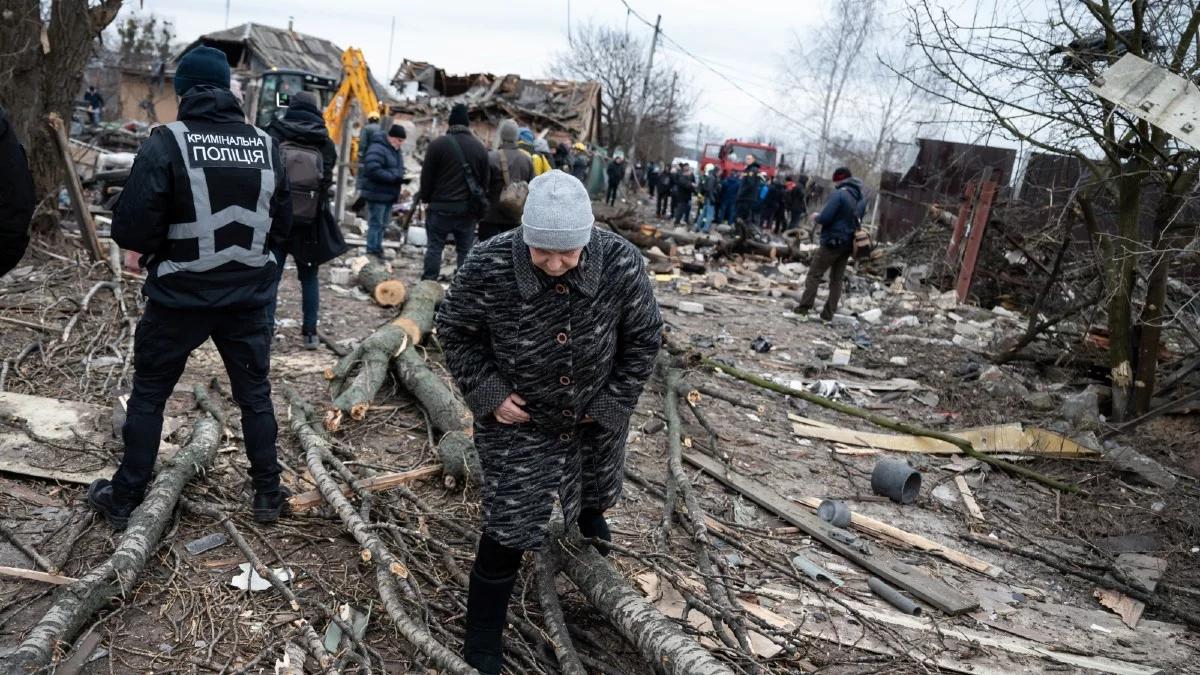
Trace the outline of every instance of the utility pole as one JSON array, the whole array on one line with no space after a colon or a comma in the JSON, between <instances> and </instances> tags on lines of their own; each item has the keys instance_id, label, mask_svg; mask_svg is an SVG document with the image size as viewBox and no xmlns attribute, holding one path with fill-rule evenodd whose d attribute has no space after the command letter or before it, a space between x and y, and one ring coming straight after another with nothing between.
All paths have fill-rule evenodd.
<instances>
[{"instance_id":1,"label":"utility pole","mask_svg":"<svg viewBox=\"0 0 1200 675\"><path fill-rule=\"evenodd\" d=\"M673 72L668 102L665 133L666 145L664 155L672 155L668 161L673 161L673 155L675 148L673 129L674 119L674 105L676 88L677 74Z\"/></svg>"},{"instance_id":2,"label":"utility pole","mask_svg":"<svg viewBox=\"0 0 1200 675\"><path fill-rule=\"evenodd\" d=\"M642 87L641 95L635 116L634 125L632 132L632 137L627 155L627 162L633 166L636 162L636 151L640 130L645 112L647 95L653 70L653 60L660 31L661 19L661 13L657 16Z\"/></svg>"},{"instance_id":3,"label":"utility pole","mask_svg":"<svg viewBox=\"0 0 1200 675\"><path fill-rule=\"evenodd\" d=\"M395 34L395 15L391 19L391 25L389 41L388 61L387 70L385 73L386 77L391 78L394 74L392 71L394 38Z\"/></svg>"}]
</instances>

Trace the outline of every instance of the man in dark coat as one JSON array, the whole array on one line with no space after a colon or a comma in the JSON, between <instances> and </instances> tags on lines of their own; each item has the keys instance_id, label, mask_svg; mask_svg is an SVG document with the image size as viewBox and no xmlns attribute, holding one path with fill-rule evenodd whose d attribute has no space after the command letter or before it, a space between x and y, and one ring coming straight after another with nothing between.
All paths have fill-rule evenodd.
<instances>
[{"instance_id":1,"label":"man in dark coat","mask_svg":"<svg viewBox=\"0 0 1200 675\"><path fill-rule=\"evenodd\" d=\"M428 239L424 257L422 279L435 280L440 276L443 252L447 239L452 236L455 243L458 268L462 266L475 240L476 224L486 210L486 190L491 181L488 150L471 132L468 110L464 104L455 104L449 116L449 127L446 134L434 140L427 148L420 181L420 201L428 204L426 226Z\"/></svg>"},{"instance_id":2,"label":"man in dark coat","mask_svg":"<svg viewBox=\"0 0 1200 675\"><path fill-rule=\"evenodd\" d=\"M785 204L789 215L788 230L794 230L799 228L807 211L806 196L808 177L802 174L796 177L796 181L792 188L788 190L785 196Z\"/></svg>"},{"instance_id":3,"label":"man in dark coat","mask_svg":"<svg viewBox=\"0 0 1200 675\"><path fill-rule=\"evenodd\" d=\"M582 143L576 143L573 147L571 162L571 174L581 181L586 186L591 165L591 158L586 145Z\"/></svg>"},{"instance_id":4,"label":"man in dark coat","mask_svg":"<svg viewBox=\"0 0 1200 675\"><path fill-rule=\"evenodd\" d=\"M656 217L660 218L668 218L672 216L672 202L673 188L676 180L677 170L672 166L668 170L664 170L659 173L657 177Z\"/></svg>"},{"instance_id":5,"label":"man in dark coat","mask_svg":"<svg viewBox=\"0 0 1200 675\"><path fill-rule=\"evenodd\" d=\"M721 181L720 202L720 207L717 222L722 222L728 224L733 224L736 214L736 205L741 184L741 179L738 172L731 172Z\"/></svg>"},{"instance_id":6,"label":"man in dark coat","mask_svg":"<svg viewBox=\"0 0 1200 675\"><path fill-rule=\"evenodd\" d=\"M614 205L618 190L625 177L626 167L624 156L619 150L607 167L607 181L606 204L610 206Z\"/></svg>"},{"instance_id":7,"label":"man in dark coat","mask_svg":"<svg viewBox=\"0 0 1200 675\"><path fill-rule=\"evenodd\" d=\"M689 221L691 202L696 190L696 183L690 164L680 163L681 172L675 176L673 200L673 222L677 225L681 224L688 225Z\"/></svg>"},{"instance_id":8,"label":"man in dark coat","mask_svg":"<svg viewBox=\"0 0 1200 675\"><path fill-rule=\"evenodd\" d=\"M21 259L29 243L29 226L35 206L35 191L25 152L18 140L5 110L0 106L0 182L4 187L0 191L0 277L8 273Z\"/></svg>"},{"instance_id":9,"label":"man in dark coat","mask_svg":"<svg viewBox=\"0 0 1200 675\"><path fill-rule=\"evenodd\" d=\"M359 195L367 201L368 227L366 253L384 259L383 241L387 226L391 220L392 208L399 198L402 185L406 182L402 147L406 138L406 129L401 125L393 123L385 136L381 135L372 136L360 173Z\"/></svg>"},{"instance_id":10,"label":"man in dark coat","mask_svg":"<svg viewBox=\"0 0 1200 675\"><path fill-rule=\"evenodd\" d=\"M825 274L829 272L830 285L828 298L820 315L823 320L830 321L836 312L842 290L845 269L852 251L855 233L865 212L865 202L862 182L851 175L849 168L842 167L835 170L832 179L835 185L834 191L821 211L813 216L814 222L821 226L820 247L816 252L808 271L805 290L794 312L804 314L813 308L818 288Z\"/></svg>"},{"instance_id":11,"label":"man in dark coat","mask_svg":"<svg viewBox=\"0 0 1200 675\"><path fill-rule=\"evenodd\" d=\"M311 198L316 200L316 218L307 219L293 211L293 228L286 248L276 251L278 262L278 276L282 277L286 255L290 253L295 261L302 294L302 342L306 349L313 350L321 346L316 332L319 315L319 265L346 251L345 241L320 241L331 233L340 233L340 229L326 226L333 220L328 201L334 177L337 149L329 135L316 96L304 90L295 94L283 116L272 120L266 132L280 144L285 163L294 145L303 163L313 151L319 155L321 173L315 196L297 195L297 185L290 184L293 206L305 199ZM269 306L269 317L274 325L278 294Z\"/></svg>"},{"instance_id":12,"label":"man in dark coat","mask_svg":"<svg viewBox=\"0 0 1200 675\"><path fill-rule=\"evenodd\" d=\"M164 406L184 370L191 352L211 338L223 360L241 415L243 435L254 489L253 514L257 522L275 522L286 504L287 490L280 485L276 448L277 427L269 382L271 335L268 307L277 290L278 261L272 251L284 247L290 234L292 210L287 177L276 142L262 130L247 124L238 100L230 90L230 69L223 51L199 46L181 57L172 83L180 98L178 121L155 128L139 150L112 219L112 238L123 248L144 254L146 307L135 332L133 386L122 431L125 453L112 481L98 480L88 488L87 501L116 529L124 528L151 480L161 436Z\"/></svg>"},{"instance_id":13,"label":"man in dark coat","mask_svg":"<svg viewBox=\"0 0 1200 675\"><path fill-rule=\"evenodd\" d=\"M736 217L747 224L756 224L756 215L760 208L759 194L764 184L760 171L760 166L749 156L745 173L742 179L736 199Z\"/></svg>"},{"instance_id":14,"label":"man in dark coat","mask_svg":"<svg viewBox=\"0 0 1200 675\"><path fill-rule=\"evenodd\" d=\"M92 125L98 125L101 123L104 104L104 99L94 86L89 86L83 97L83 99L87 105L89 115L89 119Z\"/></svg>"},{"instance_id":15,"label":"man in dark coat","mask_svg":"<svg viewBox=\"0 0 1200 675\"><path fill-rule=\"evenodd\" d=\"M648 193L651 198L655 197L656 190L658 181L659 171L656 163L650 162L646 170L646 182Z\"/></svg>"},{"instance_id":16,"label":"man in dark coat","mask_svg":"<svg viewBox=\"0 0 1200 675\"><path fill-rule=\"evenodd\" d=\"M762 226L766 231L780 231L777 218L783 208L784 194L784 186L777 175L768 185L762 208L763 215Z\"/></svg>"},{"instance_id":17,"label":"man in dark coat","mask_svg":"<svg viewBox=\"0 0 1200 675\"><path fill-rule=\"evenodd\" d=\"M479 245L453 283L437 317L438 334L451 372L475 418L475 440L483 470L483 530L469 586L464 659L485 675L500 674L503 630L509 598L525 550L536 550L545 543L554 502L558 500L567 523L577 523L584 536L612 540L604 515L621 493L626 436L632 411L650 374L661 342L662 322L640 251L620 236L594 228L590 197L580 182L560 171L553 171L532 180L521 227Z\"/></svg>"},{"instance_id":18,"label":"man in dark coat","mask_svg":"<svg viewBox=\"0 0 1200 675\"><path fill-rule=\"evenodd\" d=\"M518 148L519 128L515 120L507 119L501 122L499 129L500 144L498 149L489 153L489 162L491 177L488 193L489 204L486 214L480 221L478 228L478 240L481 242L520 225L520 219L500 209L500 196L506 185L504 172L501 162L502 155L507 165L508 182L513 183L533 180L534 170L530 156Z\"/></svg>"}]
</instances>

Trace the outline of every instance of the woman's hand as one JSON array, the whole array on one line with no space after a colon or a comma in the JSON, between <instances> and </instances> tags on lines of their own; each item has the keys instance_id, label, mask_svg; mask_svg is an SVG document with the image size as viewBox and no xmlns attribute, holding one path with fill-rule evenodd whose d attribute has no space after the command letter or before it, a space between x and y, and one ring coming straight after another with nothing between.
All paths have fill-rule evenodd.
<instances>
[{"instance_id":1,"label":"woman's hand","mask_svg":"<svg viewBox=\"0 0 1200 675\"><path fill-rule=\"evenodd\" d=\"M530 421L530 416L521 406L525 405L526 401L515 393L511 393L504 401L494 412L495 419L502 424L509 425L525 423Z\"/></svg>"}]
</instances>

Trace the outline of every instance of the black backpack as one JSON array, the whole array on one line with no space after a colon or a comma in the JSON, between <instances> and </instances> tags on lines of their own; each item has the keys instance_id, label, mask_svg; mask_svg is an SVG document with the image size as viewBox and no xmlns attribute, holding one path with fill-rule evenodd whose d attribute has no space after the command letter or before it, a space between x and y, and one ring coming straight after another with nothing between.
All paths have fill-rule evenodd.
<instances>
[{"instance_id":1,"label":"black backpack","mask_svg":"<svg viewBox=\"0 0 1200 675\"><path fill-rule=\"evenodd\" d=\"M460 144L454 134L447 134L456 156L462 167L469 194L467 211L477 216L481 216L487 211L489 204L488 197L477 176L474 169L466 160Z\"/></svg>"},{"instance_id":2,"label":"black backpack","mask_svg":"<svg viewBox=\"0 0 1200 675\"><path fill-rule=\"evenodd\" d=\"M324 174L323 158L319 149L289 141L285 141L280 144L281 157L288 178L294 222L301 224L313 224L318 217L323 196L320 192L320 187Z\"/></svg>"}]
</instances>

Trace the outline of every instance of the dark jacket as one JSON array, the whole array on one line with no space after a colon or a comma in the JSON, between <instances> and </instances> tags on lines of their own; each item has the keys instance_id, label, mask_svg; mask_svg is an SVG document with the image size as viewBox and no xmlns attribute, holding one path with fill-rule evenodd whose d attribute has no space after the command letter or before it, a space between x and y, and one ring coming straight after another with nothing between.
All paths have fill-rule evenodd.
<instances>
[{"instance_id":1,"label":"dark jacket","mask_svg":"<svg viewBox=\"0 0 1200 675\"><path fill-rule=\"evenodd\" d=\"M586 184L591 165L591 161L587 154L583 152L578 152L573 156L572 163L571 174L582 182Z\"/></svg>"},{"instance_id":2,"label":"dark jacket","mask_svg":"<svg viewBox=\"0 0 1200 675\"><path fill-rule=\"evenodd\" d=\"M807 180L802 177L796 181L793 188L786 193L785 198L785 204L786 208L792 211L804 212L807 208L806 203L806 196Z\"/></svg>"},{"instance_id":3,"label":"dark jacket","mask_svg":"<svg viewBox=\"0 0 1200 675\"><path fill-rule=\"evenodd\" d=\"M520 227L478 244L456 276L437 316L437 329L449 369L475 417L475 441L483 468L483 530L503 545L524 549L538 548L545 539L554 499L558 495L567 522L574 522L582 506L604 510L614 504L621 491L625 440L632 411L653 368L661 342L662 321L640 251L619 235L595 229L578 268L555 280L533 267ZM499 424L492 413L513 392L524 398L532 422L511 426ZM589 415L596 423L582 422Z\"/></svg>"},{"instance_id":4,"label":"dark jacket","mask_svg":"<svg viewBox=\"0 0 1200 675\"><path fill-rule=\"evenodd\" d=\"M276 292L276 262L270 262L260 267L251 267L232 261L205 272L180 271L160 278L155 271L164 260L186 259L195 240L168 240L169 226L194 221L196 213L183 155L169 128L162 126L153 130L138 152L113 216L112 237L121 247L144 254L140 262L149 271L142 291L149 299L174 309L246 309L266 306ZM230 91L198 84L180 100L178 119L210 133L243 132L248 126L238 100ZM259 195L262 172L256 168L206 168L207 182L212 205L254 207ZM265 249L284 248L290 235L292 215L288 183L276 142L270 141L269 158L275 177L268 206L271 223Z\"/></svg>"},{"instance_id":5,"label":"dark jacket","mask_svg":"<svg viewBox=\"0 0 1200 675\"><path fill-rule=\"evenodd\" d=\"M778 209L783 205L784 191L784 186L777 182L773 182L768 185L768 189L765 197L763 201L763 205L764 209Z\"/></svg>"},{"instance_id":6,"label":"dark jacket","mask_svg":"<svg viewBox=\"0 0 1200 675\"><path fill-rule=\"evenodd\" d=\"M760 173L747 171L743 176L736 199L737 204L757 204L759 200L759 194L764 183ZM754 167L759 166L755 163Z\"/></svg>"},{"instance_id":7,"label":"dark jacket","mask_svg":"<svg viewBox=\"0 0 1200 675\"><path fill-rule=\"evenodd\" d=\"M531 157L518 148L515 143L502 143L499 149L488 153L491 179L488 188L489 207L481 222L492 224L517 226L520 221L505 214L499 207L500 195L505 186L499 153L503 152L507 160L510 182L530 181L535 176Z\"/></svg>"},{"instance_id":8,"label":"dark jacket","mask_svg":"<svg viewBox=\"0 0 1200 675\"><path fill-rule=\"evenodd\" d=\"M373 137L360 170L361 181L358 190L359 196L370 202L393 204L398 200L405 173L403 152L392 147L386 136L380 134Z\"/></svg>"},{"instance_id":9,"label":"dark jacket","mask_svg":"<svg viewBox=\"0 0 1200 675\"><path fill-rule=\"evenodd\" d=\"M610 187L618 185L624 180L627 166L624 160L619 161L615 160L609 162L606 170L607 174L608 184Z\"/></svg>"},{"instance_id":10,"label":"dark jacket","mask_svg":"<svg viewBox=\"0 0 1200 675\"><path fill-rule=\"evenodd\" d=\"M865 212L866 202L864 198L862 182L856 177L852 177L839 183L816 218L816 222L821 225L820 242L822 246L840 249L849 247L853 242L854 233L860 224Z\"/></svg>"},{"instance_id":11,"label":"dark jacket","mask_svg":"<svg viewBox=\"0 0 1200 675\"><path fill-rule=\"evenodd\" d=\"M678 173L673 180L673 196L678 200L687 200L692 198L696 188L695 177L690 173Z\"/></svg>"},{"instance_id":12,"label":"dark jacket","mask_svg":"<svg viewBox=\"0 0 1200 675\"><path fill-rule=\"evenodd\" d=\"M669 171L663 171L658 174L657 179L657 183L660 193L664 193L668 192L673 188L677 174Z\"/></svg>"},{"instance_id":13,"label":"dark jacket","mask_svg":"<svg viewBox=\"0 0 1200 675\"><path fill-rule=\"evenodd\" d=\"M469 127L456 125L449 128L446 134L434 140L427 148L420 178L420 201L430 204L431 210L449 210L462 213L467 205L470 195L463 169L451 144L457 139L466 163L472 167L480 186L486 190L491 180L487 148L471 133Z\"/></svg>"},{"instance_id":14,"label":"dark jacket","mask_svg":"<svg viewBox=\"0 0 1200 675\"><path fill-rule=\"evenodd\" d=\"M712 174L706 174L701 177L700 182L699 191L707 204L715 204L719 198L720 190L720 182L716 176Z\"/></svg>"},{"instance_id":15,"label":"dark jacket","mask_svg":"<svg viewBox=\"0 0 1200 675\"><path fill-rule=\"evenodd\" d=\"M725 178L721 183L720 200L722 204L732 204L736 203L741 184L741 180L735 176L731 175Z\"/></svg>"},{"instance_id":16,"label":"dark jacket","mask_svg":"<svg viewBox=\"0 0 1200 675\"><path fill-rule=\"evenodd\" d=\"M0 106L0 184L4 185L0 192L0 277L11 270L21 259L29 242L29 226L35 206L35 191L25 152L15 135L5 110Z\"/></svg>"},{"instance_id":17,"label":"dark jacket","mask_svg":"<svg viewBox=\"0 0 1200 675\"><path fill-rule=\"evenodd\" d=\"M358 140L358 155L357 160L360 165L365 159L366 151L369 147L373 138L377 136L385 135L379 123L367 123L361 128Z\"/></svg>"},{"instance_id":18,"label":"dark jacket","mask_svg":"<svg viewBox=\"0 0 1200 675\"><path fill-rule=\"evenodd\" d=\"M295 222L289 241L287 250L298 262L320 264L340 255L347 249L339 227L334 223L329 201L332 186L336 176L337 148L329 135L323 117L315 106L295 103L288 108L283 117L274 119L267 128L267 133L279 143L290 142L316 149L321 153L323 174L319 187L322 201L320 221L304 227Z\"/></svg>"}]
</instances>

